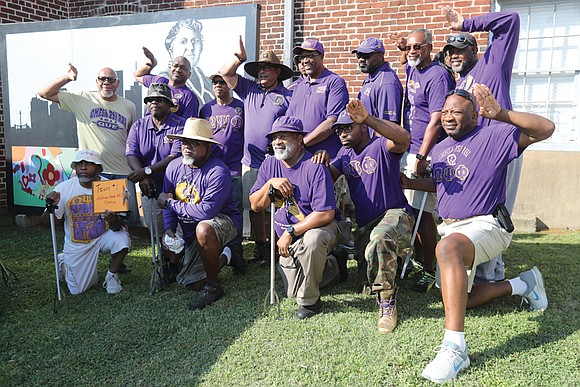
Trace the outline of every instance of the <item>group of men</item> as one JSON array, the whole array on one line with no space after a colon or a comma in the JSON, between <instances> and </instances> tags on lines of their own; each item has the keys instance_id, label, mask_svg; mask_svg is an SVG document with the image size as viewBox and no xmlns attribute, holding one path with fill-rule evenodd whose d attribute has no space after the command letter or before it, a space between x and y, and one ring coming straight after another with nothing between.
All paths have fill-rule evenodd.
<instances>
[{"instance_id":1,"label":"group of men","mask_svg":"<svg viewBox=\"0 0 580 387\"><path fill-rule=\"evenodd\" d=\"M517 13L493 13L466 19L449 7L442 8L452 31L443 50L450 71L431 58L433 34L419 28L393 41L405 54L406 90L384 56L384 42L372 36L353 49L360 71L367 74L357 99L350 101L345 80L324 66L324 45L311 37L292 50L301 76L287 88L282 84L294 74L271 49L261 52L258 60L243 66L253 80L236 73L248 58L241 38L232 60L210 77L216 98L199 109L197 99L185 86L192 70L186 57L173 58L167 77L150 75L157 62L150 50L142 49L148 61L135 71L135 78L149 88L145 101L149 115L134 123L134 109L114 93L119 82L112 69L102 69L97 78L98 93L71 93L58 90L78 76L72 64L67 75L46 86L39 94L76 114L80 150L72 165L77 177L57 186L48 198L64 206L56 215L65 217L67 237L61 266L71 293L79 293L96 283L96 258L92 259L88 276L78 248L109 251L114 255L104 285L111 294L122 289L117 275L130 244L120 218L111 212L96 218L100 232L88 234L79 232L84 223L76 213L89 210L86 190L94 179L124 177L141 188L144 213L155 213L167 249L183 243L183 255L168 254L168 265L178 283L200 291L189 307L201 310L225 295L217 274L227 263L243 273L246 264L241 251L243 208L249 209L249 221L256 246L252 260L265 262L268 258L264 211L274 202L277 256L287 296L297 299L299 319L309 318L321 312L320 288L347 279L347 258L339 246L349 242L351 229L337 205L335 182L344 175L355 210L354 246L361 290L375 294L379 308L378 332L391 333L397 325L397 274L399 257L410 242L416 217L422 211L416 254L422 258L424 269L412 289L425 292L436 282L435 262L445 310L445 334L437 355L421 374L436 383L451 380L469 364L463 326L465 310L507 295L521 295L534 310L548 308L541 272L535 267L505 282L500 254L509 244L513 229L509 217L518 181L506 177L525 147L549 137L555 128L550 120L531 114L510 111L509 84L520 27ZM493 32L490 45L479 61L477 43L471 32ZM437 244L434 211L443 219L439 229L442 239ZM231 97L232 89L242 101Z\"/></svg>"}]
</instances>

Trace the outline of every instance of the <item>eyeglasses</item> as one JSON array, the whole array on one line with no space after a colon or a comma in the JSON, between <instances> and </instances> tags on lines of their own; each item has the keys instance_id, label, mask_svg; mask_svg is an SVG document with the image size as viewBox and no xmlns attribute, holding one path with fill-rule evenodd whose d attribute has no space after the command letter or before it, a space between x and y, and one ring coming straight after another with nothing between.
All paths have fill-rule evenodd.
<instances>
[{"instance_id":1,"label":"eyeglasses","mask_svg":"<svg viewBox=\"0 0 580 387\"><path fill-rule=\"evenodd\" d=\"M336 125L335 131L336 135L340 136L343 132L346 134L350 134L353 130L353 126L351 125L338 125L337 127Z\"/></svg>"},{"instance_id":2,"label":"eyeglasses","mask_svg":"<svg viewBox=\"0 0 580 387\"><path fill-rule=\"evenodd\" d=\"M162 97L150 97L146 99L146 103L156 102L157 103L168 103L170 102L166 99Z\"/></svg>"},{"instance_id":3,"label":"eyeglasses","mask_svg":"<svg viewBox=\"0 0 580 387\"><path fill-rule=\"evenodd\" d=\"M452 35L447 38L447 43L451 43L455 42L462 43L466 43L472 46L474 46L473 42L468 38L468 36L459 34L461 35Z\"/></svg>"},{"instance_id":4,"label":"eyeglasses","mask_svg":"<svg viewBox=\"0 0 580 387\"><path fill-rule=\"evenodd\" d=\"M96 78L99 82L104 83L106 81L110 83L111 84L115 83L117 80L117 78L116 77L112 77L100 76Z\"/></svg>"},{"instance_id":5,"label":"eyeglasses","mask_svg":"<svg viewBox=\"0 0 580 387\"><path fill-rule=\"evenodd\" d=\"M423 47L427 46L430 43L423 43L425 44L420 44L408 45L404 47L405 52L406 51L410 51L412 49L416 51L418 51Z\"/></svg>"},{"instance_id":6,"label":"eyeglasses","mask_svg":"<svg viewBox=\"0 0 580 387\"><path fill-rule=\"evenodd\" d=\"M366 53L362 53L358 52L356 54L356 58L358 59L362 59L367 60L377 52Z\"/></svg>"},{"instance_id":7,"label":"eyeglasses","mask_svg":"<svg viewBox=\"0 0 580 387\"><path fill-rule=\"evenodd\" d=\"M268 65L258 65L258 71L268 71L273 68L272 66Z\"/></svg>"},{"instance_id":8,"label":"eyeglasses","mask_svg":"<svg viewBox=\"0 0 580 387\"><path fill-rule=\"evenodd\" d=\"M182 139L182 145L189 147L196 147L206 143L206 142L198 140L186 139Z\"/></svg>"},{"instance_id":9,"label":"eyeglasses","mask_svg":"<svg viewBox=\"0 0 580 387\"><path fill-rule=\"evenodd\" d=\"M223 80L213 80L212 83L214 85L226 85L226 82Z\"/></svg>"},{"instance_id":10,"label":"eyeglasses","mask_svg":"<svg viewBox=\"0 0 580 387\"><path fill-rule=\"evenodd\" d=\"M446 98L450 97L450 96L455 94L460 96L470 101L475 111L476 110L476 104L475 97L469 92L463 89L452 89L454 90L450 90L446 95Z\"/></svg>"},{"instance_id":11,"label":"eyeglasses","mask_svg":"<svg viewBox=\"0 0 580 387\"><path fill-rule=\"evenodd\" d=\"M302 55L298 56L298 60L301 61L303 61L309 59L313 59L321 55L322 54L316 53L318 54Z\"/></svg>"}]
</instances>

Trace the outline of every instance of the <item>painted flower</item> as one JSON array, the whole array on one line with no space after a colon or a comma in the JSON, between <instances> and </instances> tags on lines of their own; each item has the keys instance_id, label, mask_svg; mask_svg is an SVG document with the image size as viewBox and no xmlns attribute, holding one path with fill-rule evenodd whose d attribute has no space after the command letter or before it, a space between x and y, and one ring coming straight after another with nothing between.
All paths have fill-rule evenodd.
<instances>
[{"instance_id":1,"label":"painted flower","mask_svg":"<svg viewBox=\"0 0 580 387\"><path fill-rule=\"evenodd\" d=\"M60 180L60 171L54 169L54 165L49 163L46 168L42 172L43 179L45 180L48 185L53 186Z\"/></svg>"}]
</instances>

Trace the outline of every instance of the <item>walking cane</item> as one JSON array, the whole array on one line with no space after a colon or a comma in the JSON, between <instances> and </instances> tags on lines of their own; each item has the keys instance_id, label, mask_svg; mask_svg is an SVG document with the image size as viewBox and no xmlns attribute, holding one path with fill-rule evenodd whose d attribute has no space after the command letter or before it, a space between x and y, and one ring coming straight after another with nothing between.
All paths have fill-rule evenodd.
<instances>
[{"instance_id":1,"label":"walking cane","mask_svg":"<svg viewBox=\"0 0 580 387\"><path fill-rule=\"evenodd\" d=\"M151 200L151 204L149 214L149 226L151 239L152 259L152 272L149 287L149 293L150 295L162 288L162 276L160 272L161 269L160 254L161 249L159 237L159 228L157 222L156 209L157 211L156 190L154 189L150 198Z\"/></svg>"},{"instance_id":2,"label":"walking cane","mask_svg":"<svg viewBox=\"0 0 580 387\"><path fill-rule=\"evenodd\" d=\"M280 313L280 309L279 298L275 286L275 243L276 239L275 230L275 190L271 184L268 194L270 198L271 202L270 207L270 270L270 305L277 305L277 319L279 319Z\"/></svg>"},{"instance_id":3,"label":"walking cane","mask_svg":"<svg viewBox=\"0 0 580 387\"><path fill-rule=\"evenodd\" d=\"M413 233L408 251L406 257L403 267L401 272L400 279L404 279L407 267L410 261L412 251L418 230L422 215L423 214L428 192L424 192L423 195L422 200L416 221Z\"/></svg>"},{"instance_id":4,"label":"walking cane","mask_svg":"<svg viewBox=\"0 0 580 387\"><path fill-rule=\"evenodd\" d=\"M58 207L54 205L54 201L48 197L46 200L46 208L49 213L51 229L52 241L54 259L55 267L56 280L57 296L59 302L62 300L61 295L59 269L58 255L57 251L56 232L54 212ZM56 308L56 302L55 305Z\"/></svg>"}]
</instances>

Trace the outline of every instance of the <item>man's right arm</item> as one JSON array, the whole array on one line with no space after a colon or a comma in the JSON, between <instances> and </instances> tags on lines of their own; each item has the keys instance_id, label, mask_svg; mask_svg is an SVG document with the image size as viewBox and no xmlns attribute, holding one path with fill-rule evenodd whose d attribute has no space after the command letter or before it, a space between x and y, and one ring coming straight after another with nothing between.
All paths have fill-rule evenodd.
<instances>
[{"instance_id":1,"label":"man's right arm","mask_svg":"<svg viewBox=\"0 0 580 387\"><path fill-rule=\"evenodd\" d=\"M134 77L137 82L143 84L142 78L146 75L150 75L153 68L157 65L157 61L154 55L146 47L142 47L144 55L147 57L148 61L140 67L136 69L134 73Z\"/></svg>"},{"instance_id":2,"label":"man's right arm","mask_svg":"<svg viewBox=\"0 0 580 387\"><path fill-rule=\"evenodd\" d=\"M60 103L58 95L60 89L65 85L72 81L76 80L78 74L77 70L73 65L69 63L69 69L67 74L54 80L50 83L38 91L39 96L50 101Z\"/></svg>"},{"instance_id":3,"label":"man's right arm","mask_svg":"<svg viewBox=\"0 0 580 387\"><path fill-rule=\"evenodd\" d=\"M234 89L236 87L238 78L237 70L239 66L247 60L247 54L243 42L241 35L239 38L239 45L238 49L234 54L234 58L224 65L220 70L220 74L230 89Z\"/></svg>"}]
</instances>

